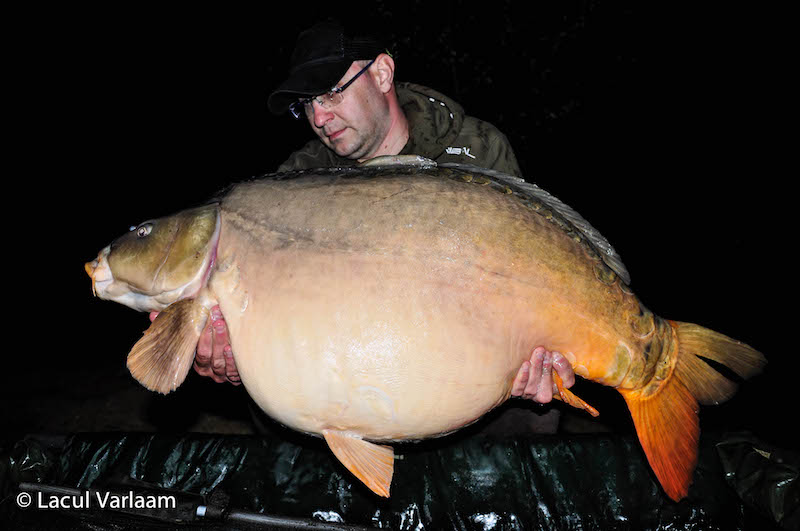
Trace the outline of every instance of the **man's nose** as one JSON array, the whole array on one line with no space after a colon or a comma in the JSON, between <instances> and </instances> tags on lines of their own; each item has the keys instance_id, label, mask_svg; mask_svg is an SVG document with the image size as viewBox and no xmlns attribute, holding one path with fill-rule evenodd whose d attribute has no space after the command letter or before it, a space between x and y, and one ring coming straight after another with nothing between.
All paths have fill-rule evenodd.
<instances>
[{"instance_id":1,"label":"man's nose","mask_svg":"<svg viewBox=\"0 0 800 531\"><path fill-rule=\"evenodd\" d=\"M329 110L322 107L316 100L312 100L313 120L315 127L321 128L333 118L333 113Z\"/></svg>"}]
</instances>

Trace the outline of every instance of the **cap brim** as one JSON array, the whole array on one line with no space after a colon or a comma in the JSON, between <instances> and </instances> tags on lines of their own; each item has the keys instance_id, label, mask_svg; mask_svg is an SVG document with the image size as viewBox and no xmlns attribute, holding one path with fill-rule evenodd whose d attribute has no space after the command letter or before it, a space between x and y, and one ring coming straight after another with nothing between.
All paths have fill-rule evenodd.
<instances>
[{"instance_id":1,"label":"cap brim","mask_svg":"<svg viewBox=\"0 0 800 531\"><path fill-rule=\"evenodd\" d=\"M348 70L353 61L352 59L344 59L340 60L314 65L305 68L301 68L291 73L290 77L271 93L268 99L268 108L274 114L283 114L289 110L289 105L299 98L319 95L326 92L335 86Z\"/></svg>"}]
</instances>

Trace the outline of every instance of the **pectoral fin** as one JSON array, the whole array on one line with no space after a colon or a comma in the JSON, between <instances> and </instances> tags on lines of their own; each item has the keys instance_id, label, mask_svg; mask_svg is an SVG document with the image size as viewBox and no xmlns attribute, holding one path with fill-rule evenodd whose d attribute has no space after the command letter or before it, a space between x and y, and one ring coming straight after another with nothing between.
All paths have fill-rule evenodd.
<instances>
[{"instance_id":1,"label":"pectoral fin","mask_svg":"<svg viewBox=\"0 0 800 531\"><path fill-rule=\"evenodd\" d=\"M209 310L194 300L187 299L175 303L160 312L149 328L145 331L144 336L134 345L127 358L127 365L132 376L146 388L166 395L181 385L190 370L198 341L208 318Z\"/></svg>"},{"instance_id":2,"label":"pectoral fin","mask_svg":"<svg viewBox=\"0 0 800 531\"><path fill-rule=\"evenodd\" d=\"M393 473L394 452L392 447L371 443L353 435L335 430L323 430L323 435L330 449L345 467L349 470L370 489L377 494L384 497L389 497L390 486Z\"/></svg>"}]
</instances>

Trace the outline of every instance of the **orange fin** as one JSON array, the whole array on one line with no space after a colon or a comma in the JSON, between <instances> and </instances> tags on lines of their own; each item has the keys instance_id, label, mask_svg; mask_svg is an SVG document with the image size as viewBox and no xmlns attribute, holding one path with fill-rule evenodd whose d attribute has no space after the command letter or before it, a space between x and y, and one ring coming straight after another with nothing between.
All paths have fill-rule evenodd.
<instances>
[{"instance_id":1,"label":"orange fin","mask_svg":"<svg viewBox=\"0 0 800 531\"><path fill-rule=\"evenodd\" d=\"M763 355L749 346L699 325L669 321L677 349L667 352L662 369L668 368L671 354L675 352L674 369L659 379L659 369L651 382L636 390L618 389L629 407L638 436L652 469L665 491L673 500L677 501L687 496L698 457L699 423L698 414L699 404L718 404L730 398L736 390L737 385L700 358L706 358L726 366L743 378L749 378L759 373L767 362Z\"/></svg>"},{"instance_id":2,"label":"orange fin","mask_svg":"<svg viewBox=\"0 0 800 531\"><path fill-rule=\"evenodd\" d=\"M554 382L558 390L558 394L554 394L553 397L560 400L569 405L576 408L585 410L594 417L599 416L599 412L593 407L563 386L563 381L556 371L552 372Z\"/></svg>"},{"instance_id":3,"label":"orange fin","mask_svg":"<svg viewBox=\"0 0 800 531\"><path fill-rule=\"evenodd\" d=\"M192 365L197 344L210 311L193 300L187 299L172 304L160 313L138 342L134 345L127 358L127 365L132 376L149 390L166 394L177 388L185 379Z\"/></svg>"},{"instance_id":4,"label":"orange fin","mask_svg":"<svg viewBox=\"0 0 800 531\"><path fill-rule=\"evenodd\" d=\"M742 378L747 379L760 373L766 364L766 360L762 354L745 344L714 331L695 324L670 321L677 337L679 352L676 367L676 373L702 405L718 404L727 400L737 391L737 384L716 371L700 357L704 357L727 367Z\"/></svg>"},{"instance_id":5,"label":"orange fin","mask_svg":"<svg viewBox=\"0 0 800 531\"><path fill-rule=\"evenodd\" d=\"M364 440L359 437L344 432L333 430L323 430L323 435L330 449L343 465L376 494L388 498L393 472L394 451L391 446L378 445Z\"/></svg>"},{"instance_id":6,"label":"orange fin","mask_svg":"<svg viewBox=\"0 0 800 531\"><path fill-rule=\"evenodd\" d=\"M619 390L628 405L638 437L652 469L667 495L676 502L687 496L698 457L699 423L697 401L680 379L674 377L666 380L654 394L644 397L642 391Z\"/></svg>"}]
</instances>

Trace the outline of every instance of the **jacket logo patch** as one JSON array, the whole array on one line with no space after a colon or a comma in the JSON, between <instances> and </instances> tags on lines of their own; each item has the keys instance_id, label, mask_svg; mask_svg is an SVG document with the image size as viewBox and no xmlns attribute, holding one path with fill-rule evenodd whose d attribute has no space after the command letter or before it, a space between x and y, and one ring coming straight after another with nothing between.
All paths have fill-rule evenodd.
<instances>
[{"instance_id":1,"label":"jacket logo patch","mask_svg":"<svg viewBox=\"0 0 800 531\"><path fill-rule=\"evenodd\" d=\"M477 158L470 153L470 147L447 147L445 151L447 154L454 155L460 155L462 154L474 159Z\"/></svg>"}]
</instances>

